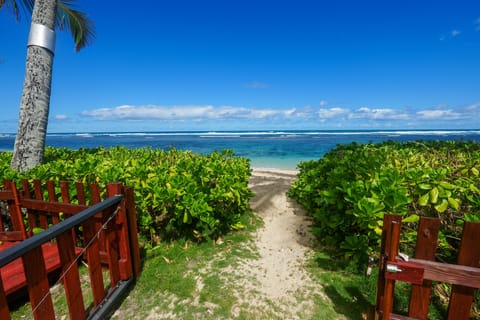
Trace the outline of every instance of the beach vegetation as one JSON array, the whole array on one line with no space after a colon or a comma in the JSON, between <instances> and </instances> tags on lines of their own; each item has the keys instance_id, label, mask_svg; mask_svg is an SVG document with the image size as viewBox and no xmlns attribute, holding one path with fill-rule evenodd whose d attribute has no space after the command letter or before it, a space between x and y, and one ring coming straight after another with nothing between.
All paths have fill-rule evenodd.
<instances>
[{"instance_id":1,"label":"beach vegetation","mask_svg":"<svg viewBox=\"0 0 480 320\"><path fill-rule=\"evenodd\" d=\"M455 263L463 221L480 221L480 144L473 142L426 141L406 142L387 142L375 144L360 144L354 143L338 146L319 160L299 163L300 174L289 190L289 194L305 207L314 220L313 232L324 245L334 246L341 250L344 258L359 266L366 267L369 256L378 254L384 213L403 215L402 251L408 254L412 254L416 237L417 223L420 216L437 217L441 219L441 230L437 258L442 261Z\"/></svg>"},{"instance_id":2,"label":"beach vegetation","mask_svg":"<svg viewBox=\"0 0 480 320\"><path fill-rule=\"evenodd\" d=\"M73 182L77 181L86 184L95 183L100 184L102 191L107 183L117 181L134 187L135 199L139 231L147 246L153 247L159 244L161 240L186 238L199 242L210 239L215 239L231 230L242 229L244 225L240 218L249 211L249 201L252 194L248 187L248 182L251 172L249 159L237 157L232 151L228 150L206 154L198 154L190 151L151 149L128 149L124 147L71 150L64 148L55 148L47 147L44 164L23 173L12 170L8 165L12 155L7 152L0 154L0 178L18 180L22 178Z\"/></svg>"},{"instance_id":3,"label":"beach vegetation","mask_svg":"<svg viewBox=\"0 0 480 320\"><path fill-rule=\"evenodd\" d=\"M75 0L46 0L42 1L26 0L0 0L0 8L6 8L19 20L21 7L26 14L31 15L31 35L41 35L30 37L27 52L25 77L21 101L18 126L11 165L14 170L25 171L43 162L45 144L49 112L55 39L55 29L66 30L70 32L75 43L75 47L77 51L86 46L94 38L94 29L93 24L84 13L76 10Z\"/></svg>"}]
</instances>

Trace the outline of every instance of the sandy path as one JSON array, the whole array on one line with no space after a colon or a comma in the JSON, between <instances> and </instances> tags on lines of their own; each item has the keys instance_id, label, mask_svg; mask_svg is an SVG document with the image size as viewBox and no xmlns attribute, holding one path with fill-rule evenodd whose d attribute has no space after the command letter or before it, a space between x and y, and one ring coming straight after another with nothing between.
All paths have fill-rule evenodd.
<instances>
[{"instance_id":1,"label":"sandy path","mask_svg":"<svg viewBox=\"0 0 480 320\"><path fill-rule=\"evenodd\" d=\"M254 260L248 260L235 271L239 274L249 274L250 278L243 282L243 301L247 300L261 308L267 308L279 318L300 319L308 318L308 310L312 310L312 302L310 298L315 294L320 294L321 288L312 281L304 268L308 259L313 253L311 246L313 239L310 234L309 229L310 220L304 215L303 210L292 200L285 195L296 176L296 171L265 170L255 169L252 174L249 185L255 196L251 201L251 207L264 220L264 226L255 233L255 245L259 254L259 258ZM251 295L255 296L255 300L251 299Z\"/></svg>"},{"instance_id":2,"label":"sandy path","mask_svg":"<svg viewBox=\"0 0 480 320\"><path fill-rule=\"evenodd\" d=\"M316 306L314 300L318 297L326 298L320 285L311 278L305 267L314 252L311 247L313 239L309 231L310 222L302 210L294 201L287 198L286 193L296 176L296 171L287 171L254 169L248 186L255 194L250 203L251 207L263 220L263 226L258 228L251 239L239 244L248 254L230 258L222 268L217 262L225 259L223 250L211 257L200 269L187 272L184 276L194 276L196 283L192 298L180 298L173 293L159 292L145 298L146 303L156 305L149 311L148 316L139 316L134 312L139 308L138 299L127 298L122 309L117 310L113 318L118 319L211 319L266 319L270 320L281 319L312 319L312 313ZM213 301L200 299L201 294L212 274L216 276L224 289L219 295L226 294L230 296L228 300L233 302L227 315L217 316L216 310L221 307Z\"/></svg>"}]
</instances>

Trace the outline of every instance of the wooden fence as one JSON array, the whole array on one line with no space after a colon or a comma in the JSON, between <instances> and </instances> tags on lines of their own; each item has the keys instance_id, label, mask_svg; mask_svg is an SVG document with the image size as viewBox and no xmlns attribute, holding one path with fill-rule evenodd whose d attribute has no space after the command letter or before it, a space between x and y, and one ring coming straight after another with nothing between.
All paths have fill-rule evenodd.
<instances>
[{"instance_id":1,"label":"wooden fence","mask_svg":"<svg viewBox=\"0 0 480 320\"><path fill-rule=\"evenodd\" d=\"M81 183L74 184L74 196L70 195L70 186L63 181L58 188L49 180L44 191L40 181L35 180L32 188L26 179L22 181L22 189L18 190L14 182L5 181L3 190L0 190L0 202L7 203L2 208L8 210L9 216L0 215L0 319L11 319L8 303L9 299L23 288L27 288L34 319L56 319L50 291L49 277L57 271L58 278L62 280L68 306L70 319L101 319L106 315L140 272L140 263L133 189L117 183L107 184L106 199L102 201L98 185L90 185L87 191ZM78 265L80 259L88 264L89 284L93 297L93 304L85 309ZM102 270L108 270L110 282L107 287L104 282ZM40 229L45 231L34 234Z\"/></svg>"},{"instance_id":2,"label":"wooden fence","mask_svg":"<svg viewBox=\"0 0 480 320\"><path fill-rule=\"evenodd\" d=\"M427 319L430 300L432 281L438 281L452 284L452 288L448 308L448 320L462 320L470 319L471 308L473 301L475 288L480 288L480 223L465 222L458 257L457 264L438 263L434 261L440 225L440 219L421 217L419 224L414 259L406 259L399 256L400 231L402 218L397 215L385 215L382 236L377 293L376 308L369 315L369 319L397 319L401 320L412 319ZM396 281L412 283L412 287L409 304L408 317L392 313L394 302L394 289Z\"/></svg>"}]
</instances>

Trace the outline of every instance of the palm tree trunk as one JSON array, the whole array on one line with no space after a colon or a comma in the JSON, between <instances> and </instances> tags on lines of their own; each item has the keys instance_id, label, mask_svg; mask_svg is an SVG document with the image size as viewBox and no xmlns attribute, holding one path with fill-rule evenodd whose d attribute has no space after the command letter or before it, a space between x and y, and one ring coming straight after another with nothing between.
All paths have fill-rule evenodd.
<instances>
[{"instance_id":1,"label":"palm tree trunk","mask_svg":"<svg viewBox=\"0 0 480 320\"><path fill-rule=\"evenodd\" d=\"M30 45L27 50L26 67L24 83L20 109L18 128L11 165L13 169L23 172L32 168L43 162L45 143L49 112L53 59L54 53L44 47L35 45ZM40 24L54 31L57 0L36 0L34 6L32 16L32 24Z\"/></svg>"}]
</instances>

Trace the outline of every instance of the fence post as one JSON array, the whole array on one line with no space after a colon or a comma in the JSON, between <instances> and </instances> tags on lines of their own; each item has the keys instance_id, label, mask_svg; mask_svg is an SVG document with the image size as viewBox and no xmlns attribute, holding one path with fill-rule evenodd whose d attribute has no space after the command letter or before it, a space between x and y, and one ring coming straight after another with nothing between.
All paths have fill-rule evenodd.
<instances>
[{"instance_id":1,"label":"fence post","mask_svg":"<svg viewBox=\"0 0 480 320\"><path fill-rule=\"evenodd\" d=\"M67 301L70 319L85 319L85 315L84 302L81 287L79 272L77 262L76 260L75 247L71 232L67 231L57 237L58 250L62 267L62 274L65 294Z\"/></svg>"},{"instance_id":2,"label":"fence post","mask_svg":"<svg viewBox=\"0 0 480 320\"><path fill-rule=\"evenodd\" d=\"M420 220L417 233L417 239L415 253L415 258L426 260L435 260L435 254L438 243L438 236L440 225L440 219L434 218L421 217ZM409 316L419 319L424 320L428 319L428 311L430 300L432 280L424 280L422 285L418 285L412 284L412 288L410 297Z\"/></svg>"},{"instance_id":3,"label":"fence post","mask_svg":"<svg viewBox=\"0 0 480 320\"><path fill-rule=\"evenodd\" d=\"M10 180L4 180L4 189L12 192L13 197L13 201L8 201L8 208L10 215L11 220L14 230L20 231L22 239L26 239L28 237L27 233L23 219L23 215L21 210L20 199L19 193L15 183Z\"/></svg>"},{"instance_id":4,"label":"fence post","mask_svg":"<svg viewBox=\"0 0 480 320\"><path fill-rule=\"evenodd\" d=\"M1 274L1 269L0 272L0 319L10 320L11 318L9 309L7 301L5 292L3 286L3 282Z\"/></svg>"},{"instance_id":5,"label":"fence post","mask_svg":"<svg viewBox=\"0 0 480 320\"><path fill-rule=\"evenodd\" d=\"M401 222L396 221L392 221L390 227L390 244L388 248L387 257L387 262L395 262L397 256L399 251L399 242L400 234ZM389 320L392 312L394 295L395 280L389 279L385 279L385 292L382 319L385 320Z\"/></svg>"},{"instance_id":6,"label":"fence post","mask_svg":"<svg viewBox=\"0 0 480 320\"><path fill-rule=\"evenodd\" d=\"M381 245L379 261L379 269L377 285L376 310L379 316L382 317L383 312L384 308L385 288L385 264L389 251L391 240L391 235L390 231L391 225L393 221L401 222L401 215L395 215L387 214L384 215L382 235L381 236Z\"/></svg>"},{"instance_id":7,"label":"fence post","mask_svg":"<svg viewBox=\"0 0 480 320\"><path fill-rule=\"evenodd\" d=\"M474 267L480 267L480 223L465 222L463 232L461 244L458 257L457 264ZM448 311L448 320L469 319L471 306L473 302L474 294L474 289L469 287L454 285L452 289Z\"/></svg>"},{"instance_id":8,"label":"fence post","mask_svg":"<svg viewBox=\"0 0 480 320\"><path fill-rule=\"evenodd\" d=\"M52 299L50 293L50 288L41 246L25 253L22 257L29 295L34 317L35 320L45 320L49 319L54 320L55 318Z\"/></svg>"},{"instance_id":9,"label":"fence post","mask_svg":"<svg viewBox=\"0 0 480 320\"><path fill-rule=\"evenodd\" d=\"M135 277L139 277L141 270L141 266L139 245L138 236L138 230L136 216L136 212L134 196L134 191L133 187L125 186L124 191L126 200L127 218L128 231L130 243L131 256L132 262L133 272Z\"/></svg>"}]
</instances>

